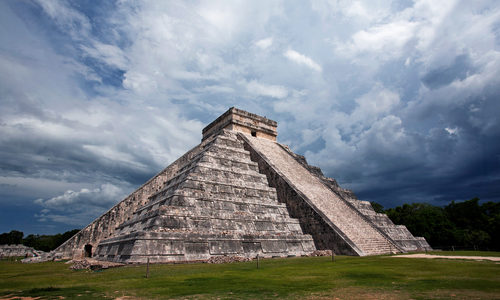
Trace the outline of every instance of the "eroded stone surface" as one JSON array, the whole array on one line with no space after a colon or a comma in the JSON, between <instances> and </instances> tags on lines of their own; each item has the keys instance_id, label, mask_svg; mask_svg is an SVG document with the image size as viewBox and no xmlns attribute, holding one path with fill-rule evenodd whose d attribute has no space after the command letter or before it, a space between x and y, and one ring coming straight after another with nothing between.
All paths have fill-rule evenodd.
<instances>
[{"instance_id":1,"label":"eroded stone surface","mask_svg":"<svg viewBox=\"0 0 500 300\"><path fill-rule=\"evenodd\" d=\"M318 250L333 250L336 254L369 255L430 249L424 238L413 237L406 227L393 224L386 215L376 213L368 202L358 200L353 192L341 188L334 179L325 177L319 168L307 164L305 158L292 152L289 148L276 142L276 122L232 107L204 129L202 142L150 180L129 196L93 222L56 250L66 257L78 258L88 255L103 260L130 263L159 262L214 261L223 256L249 258L258 255L262 257L306 255Z\"/></svg>"},{"instance_id":2,"label":"eroded stone surface","mask_svg":"<svg viewBox=\"0 0 500 300\"><path fill-rule=\"evenodd\" d=\"M257 164L251 161L249 152L244 149L242 141L238 140L235 132L224 130L204 145L202 151L179 169L178 173L164 183L164 187L150 197L147 203L137 209L129 219L117 227L114 237L100 241L95 257L99 259L121 262L145 263L148 259L152 262L170 262L208 260L217 256L268 257L279 256L301 256L315 250L311 236L303 234L298 221L290 218L285 205L278 202L275 189L269 187L266 176L258 172Z\"/></svg>"},{"instance_id":3,"label":"eroded stone surface","mask_svg":"<svg viewBox=\"0 0 500 300\"><path fill-rule=\"evenodd\" d=\"M11 245L0 245L0 257L29 257L36 256L37 251L33 248L20 244L15 244Z\"/></svg>"}]
</instances>

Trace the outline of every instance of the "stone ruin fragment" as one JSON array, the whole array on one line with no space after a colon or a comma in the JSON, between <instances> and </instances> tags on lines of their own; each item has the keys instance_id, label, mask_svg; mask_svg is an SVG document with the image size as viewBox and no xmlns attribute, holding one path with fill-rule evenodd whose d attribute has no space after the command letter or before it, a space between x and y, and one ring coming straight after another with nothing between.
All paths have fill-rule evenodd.
<instances>
[{"instance_id":1,"label":"stone ruin fragment","mask_svg":"<svg viewBox=\"0 0 500 300\"><path fill-rule=\"evenodd\" d=\"M37 256L38 251L31 247L26 246L21 244L8 244L4 245L0 245L0 258L7 257L30 257Z\"/></svg>"},{"instance_id":2,"label":"stone ruin fragment","mask_svg":"<svg viewBox=\"0 0 500 300\"><path fill-rule=\"evenodd\" d=\"M222 257L237 257L244 258L302 256L321 250L332 250L337 254L362 256L426 250L431 248L423 238L413 236L403 225L394 225L386 215L375 212L369 202L358 200L351 191L341 188L334 179L325 177L319 168L308 165L304 157L293 153L288 147L277 142L277 122L236 108L231 108L203 129L202 142L178 159L55 250L67 258L93 257L97 259L123 263L210 261Z\"/></svg>"}]
</instances>

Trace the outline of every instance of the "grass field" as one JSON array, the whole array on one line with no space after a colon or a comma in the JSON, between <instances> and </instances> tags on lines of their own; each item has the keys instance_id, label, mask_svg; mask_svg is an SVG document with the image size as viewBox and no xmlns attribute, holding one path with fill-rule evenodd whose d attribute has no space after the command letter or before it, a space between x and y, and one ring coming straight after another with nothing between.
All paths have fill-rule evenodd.
<instances>
[{"instance_id":1,"label":"grass field","mask_svg":"<svg viewBox=\"0 0 500 300\"><path fill-rule=\"evenodd\" d=\"M96 272L90 271L72 271L62 262L51 262L36 264L23 264L10 260L0 261L0 298L27 297L40 297L46 299L86 299L113 298L131 299L172 298L190 299L207 298L234 299L265 299L269 298L304 299L461 299L500 299L500 264L496 262L434 259L394 258L386 256L366 257L337 256L334 263L330 257L316 257L261 260L259 270L254 262L250 262L214 265L202 264L150 265L150 278L145 278L146 266L129 266ZM485 255L480 252L440 252L436 254L475 255ZM490 254L499 257L500 252Z\"/></svg>"}]
</instances>

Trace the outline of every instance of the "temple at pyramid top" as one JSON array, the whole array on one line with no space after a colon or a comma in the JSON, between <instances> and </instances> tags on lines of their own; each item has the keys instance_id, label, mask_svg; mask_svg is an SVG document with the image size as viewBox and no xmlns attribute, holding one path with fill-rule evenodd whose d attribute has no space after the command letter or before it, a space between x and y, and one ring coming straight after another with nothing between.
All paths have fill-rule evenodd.
<instances>
[{"instance_id":1,"label":"temple at pyramid top","mask_svg":"<svg viewBox=\"0 0 500 300\"><path fill-rule=\"evenodd\" d=\"M219 133L222 129L226 129L249 134L255 137L263 138L276 141L277 133L277 122L255 114L232 107L204 128L202 132L203 136L202 141L213 135Z\"/></svg>"}]
</instances>

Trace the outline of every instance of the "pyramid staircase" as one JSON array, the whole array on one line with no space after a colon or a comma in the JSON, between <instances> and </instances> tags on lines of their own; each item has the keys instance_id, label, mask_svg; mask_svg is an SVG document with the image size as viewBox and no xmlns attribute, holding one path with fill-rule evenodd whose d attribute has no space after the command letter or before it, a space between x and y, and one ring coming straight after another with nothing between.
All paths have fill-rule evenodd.
<instances>
[{"instance_id":1,"label":"pyramid staircase","mask_svg":"<svg viewBox=\"0 0 500 300\"><path fill-rule=\"evenodd\" d=\"M293 189L300 197L302 202L306 202L309 207L317 214L326 228L313 228L307 232L315 237L316 247L320 249L332 249L338 253L360 255L360 256L402 252L401 248L390 239L385 233L380 230L367 218L342 197L335 193L316 176L299 162L280 144L274 141L256 138L239 132L240 137L248 143L248 148L254 151L261 163L267 165L285 184L276 184L279 191L286 184L288 189ZM331 243L323 243L326 239L316 236L318 232L326 232L334 236ZM295 203L287 203L289 207L297 206ZM284 197L286 201L290 201L294 197ZM295 215L304 215L303 211Z\"/></svg>"},{"instance_id":2,"label":"pyramid staircase","mask_svg":"<svg viewBox=\"0 0 500 300\"><path fill-rule=\"evenodd\" d=\"M365 216L380 230L392 239L395 243L397 245L406 252L429 250L433 250L423 237L414 237L411 233L404 225L395 225L386 214L376 212L368 201L361 201L352 196L344 198L348 201L361 213Z\"/></svg>"},{"instance_id":3,"label":"pyramid staircase","mask_svg":"<svg viewBox=\"0 0 500 300\"><path fill-rule=\"evenodd\" d=\"M356 195L352 191L343 188L339 186L335 179L326 177L323 174L320 168L308 164L304 156L299 155L293 152L285 145L279 145L314 176L318 178L338 196L348 202L350 206L361 214L396 245L404 252L419 251L432 251L431 247L423 237L414 237L411 233L404 225L395 225L385 213L377 213L373 208L370 202L357 199Z\"/></svg>"},{"instance_id":4,"label":"pyramid staircase","mask_svg":"<svg viewBox=\"0 0 500 300\"><path fill-rule=\"evenodd\" d=\"M266 176L259 173L257 163L251 161L249 152L244 149L242 140L238 140L235 132L224 130L221 134L215 136L205 142L202 150L195 156L180 167L175 175L166 181L161 189L150 197L147 203L137 209L129 219L118 226L113 237L100 241L95 254L97 259L129 263L144 263L148 259L152 262L168 262L205 260L215 256L233 256L254 257L258 254L263 257L304 255L315 250L314 243L311 236L303 234L298 220L290 218L285 204L278 202L276 190L268 185Z\"/></svg>"}]
</instances>

